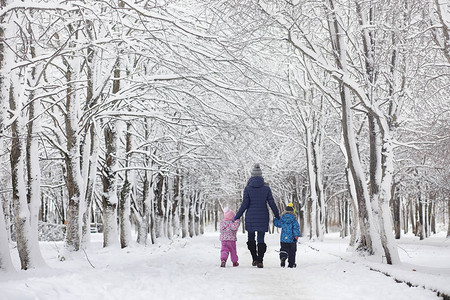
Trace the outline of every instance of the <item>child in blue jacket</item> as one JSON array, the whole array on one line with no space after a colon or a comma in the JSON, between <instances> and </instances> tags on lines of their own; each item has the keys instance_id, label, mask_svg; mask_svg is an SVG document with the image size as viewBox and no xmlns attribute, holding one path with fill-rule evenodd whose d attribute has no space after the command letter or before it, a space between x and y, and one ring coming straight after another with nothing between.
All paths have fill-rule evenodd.
<instances>
[{"instance_id":1,"label":"child in blue jacket","mask_svg":"<svg viewBox=\"0 0 450 300\"><path fill-rule=\"evenodd\" d=\"M277 227L282 228L280 240L281 247L280 252L281 267L285 267L285 262L288 258L288 268L295 268L296 266L295 259L297 247L297 240L300 236L300 227L295 215L293 204L289 203L284 212L281 219L274 219L274 225Z\"/></svg>"}]
</instances>

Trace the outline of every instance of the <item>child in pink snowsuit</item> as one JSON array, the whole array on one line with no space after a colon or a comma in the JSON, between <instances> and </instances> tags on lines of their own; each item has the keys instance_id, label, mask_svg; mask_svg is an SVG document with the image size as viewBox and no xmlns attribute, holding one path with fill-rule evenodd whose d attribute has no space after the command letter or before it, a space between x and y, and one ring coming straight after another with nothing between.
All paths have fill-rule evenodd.
<instances>
[{"instance_id":1,"label":"child in pink snowsuit","mask_svg":"<svg viewBox=\"0 0 450 300\"><path fill-rule=\"evenodd\" d=\"M231 210L226 210L224 213L224 219L221 221L220 226L221 253L221 267L225 267L226 261L229 254L234 267L239 266L237 253L236 248L236 241L237 239L236 234L238 229L240 225L240 221L239 219L235 221L234 220L235 213Z\"/></svg>"}]
</instances>

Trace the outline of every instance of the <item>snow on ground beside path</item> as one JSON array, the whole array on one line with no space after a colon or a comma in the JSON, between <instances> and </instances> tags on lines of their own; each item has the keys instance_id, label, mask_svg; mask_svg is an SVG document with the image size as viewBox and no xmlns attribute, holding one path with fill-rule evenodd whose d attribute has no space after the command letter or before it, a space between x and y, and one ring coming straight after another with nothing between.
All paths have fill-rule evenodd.
<instances>
[{"instance_id":1,"label":"snow on ground beside path","mask_svg":"<svg viewBox=\"0 0 450 300\"><path fill-rule=\"evenodd\" d=\"M279 234L265 235L268 246L263 270L251 266L251 259L246 246L246 236L239 233L237 242L240 267L231 267L229 261L226 268L219 268L220 243L218 233L208 232L203 236L190 239L162 240L159 244L146 247L135 245L126 249L112 248L102 249L102 237L99 233L92 236L92 243L87 252L90 261L96 268L91 267L83 252L75 254L73 258L64 262L58 262L57 255L62 243L42 242L41 248L49 268L11 273L0 273L0 299L10 300L45 299L97 299L227 299L231 297L239 299L338 299L395 299L401 300L440 299L434 292L419 287L411 288L402 283L396 283L393 279L378 272L370 271L362 258L356 263L349 262L338 257L343 256L355 258L346 251L348 240L339 239L336 235L328 235L325 242L310 243L304 240L298 245L296 269L284 269L279 266L278 252L279 248ZM450 243L444 238L436 238L426 243L421 243L411 238L407 238L399 245L409 253L406 258L401 254L406 266L404 271L412 266L427 268L426 272L420 273L425 278L441 273L438 278L450 283ZM20 268L16 250L12 250L15 266Z\"/></svg>"},{"instance_id":2,"label":"snow on ground beside path","mask_svg":"<svg viewBox=\"0 0 450 300\"><path fill-rule=\"evenodd\" d=\"M402 264L393 266L384 264L379 261L374 261L374 257L368 257L364 258L356 256L352 253L346 251L348 244L343 244L338 247L336 241L339 240L338 235L329 235L327 239L324 243L310 243L311 246L324 252L341 257L345 260L363 265L394 277L399 280L432 290L438 291L450 296L450 239L446 238L446 232L441 232L437 234L421 241L416 237L412 235L404 236L398 243L399 253Z\"/></svg>"}]
</instances>

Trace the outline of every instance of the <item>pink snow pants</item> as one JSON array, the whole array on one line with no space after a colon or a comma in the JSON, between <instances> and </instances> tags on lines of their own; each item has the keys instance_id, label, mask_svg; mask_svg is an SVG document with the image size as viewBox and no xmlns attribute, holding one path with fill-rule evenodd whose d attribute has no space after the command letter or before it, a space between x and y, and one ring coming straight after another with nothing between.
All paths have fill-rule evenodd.
<instances>
[{"instance_id":1,"label":"pink snow pants","mask_svg":"<svg viewBox=\"0 0 450 300\"><path fill-rule=\"evenodd\" d=\"M221 249L221 260L226 261L228 257L229 253L230 255L231 261L234 263L238 262L238 258L236 248L236 241L221 241L222 246Z\"/></svg>"}]
</instances>

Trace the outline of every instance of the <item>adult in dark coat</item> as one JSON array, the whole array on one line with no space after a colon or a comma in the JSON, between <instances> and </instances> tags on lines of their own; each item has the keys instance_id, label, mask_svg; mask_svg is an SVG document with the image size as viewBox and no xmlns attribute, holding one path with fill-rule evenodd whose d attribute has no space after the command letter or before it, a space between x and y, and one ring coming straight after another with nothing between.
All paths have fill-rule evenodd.
<instances>
[{"instance_id":1,"label":"adult in dark coat","mask_svg":"<svg viewBox=\"0 0 450 300\"><path fill-rule=\"evenodd\" d=\"M248 233L248 240L247 245L253 259L253 266L263 267L263 258L267 248L264 239L265 232L267 232L269 227L269 211L267 205L268 203L276 218L279 219L279 212L274 200L270 187L264 184L264 180L262 176L262 172L259 164L255 164L251 172L251 176L244 190L242 203L240 208L236 214L235 220L239 219L245 211L245 228ZM256 232L257 234L257 245L255 240Z\"/></svg>"}]
</instances>

